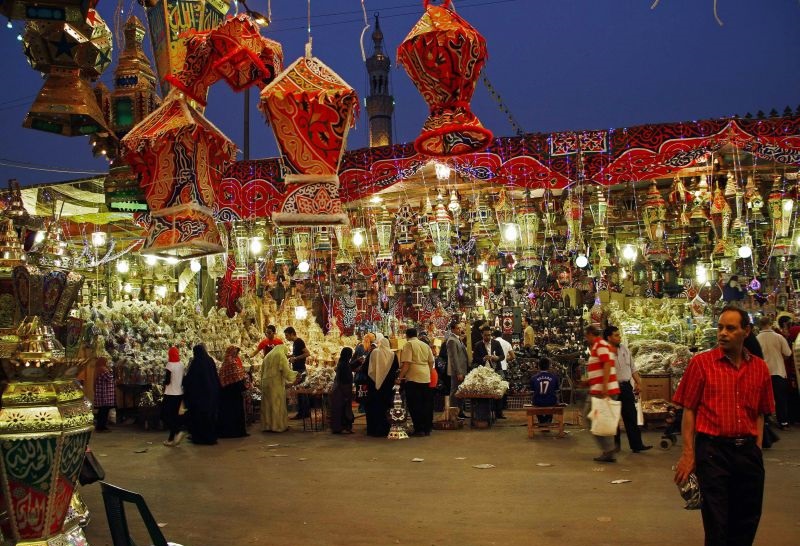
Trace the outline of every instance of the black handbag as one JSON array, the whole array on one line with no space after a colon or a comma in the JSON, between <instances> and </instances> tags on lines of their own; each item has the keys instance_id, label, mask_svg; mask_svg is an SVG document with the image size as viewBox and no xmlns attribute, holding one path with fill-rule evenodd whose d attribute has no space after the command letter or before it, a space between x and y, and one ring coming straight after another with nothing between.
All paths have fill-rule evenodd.
<instances>
[{"instance_id":1,"label":"black handbag","mask_svg":"<svg viewBox=\"0 0 800 546\"><path fill-rule=\"evenodd\" d=\"M102 467L92 451L87 446L85 453L85 457L79 475L79 483L83 486L97 482L105 479L105 473Z\"/></svg>"}]
</instances>

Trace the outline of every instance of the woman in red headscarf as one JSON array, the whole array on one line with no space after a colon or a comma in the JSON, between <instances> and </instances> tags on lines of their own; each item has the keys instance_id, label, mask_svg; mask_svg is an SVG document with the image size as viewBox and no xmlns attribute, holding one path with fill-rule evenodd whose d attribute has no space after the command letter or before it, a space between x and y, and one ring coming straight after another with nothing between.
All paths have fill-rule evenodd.
<instances>
[{"instance_id":1,"label":"woman in red headscarf","mask_svg":"<svg viewBox=\"0 0 800 546\"><path fill-rule=\"evenodd\" d=\"M230 438L247 436L246 425L246 419L243 394L246 388L246 373L243 368L242 362L239 356L240 347L228 346L219 374L221 386L218 425L218 436L224 438Z\"/></svg>"},{"instance_id":2,"label":"woman in red headscarf","mask_svg":"<svg viewBox=\"0 0 800 546\"><path fill-rule=\"evenodd\" d=\"M164 395L162 401L162 419L169 429L169 439L163 442L165 446L172 447L178 445L186 434L181 431L184 419L180 409L183 399L183 389L182 385L184 374L184 366L180 360L179 350L175 347L171 347L168 351L168 361L165 368L164 389Z\"/></svg>"}]
</instances>

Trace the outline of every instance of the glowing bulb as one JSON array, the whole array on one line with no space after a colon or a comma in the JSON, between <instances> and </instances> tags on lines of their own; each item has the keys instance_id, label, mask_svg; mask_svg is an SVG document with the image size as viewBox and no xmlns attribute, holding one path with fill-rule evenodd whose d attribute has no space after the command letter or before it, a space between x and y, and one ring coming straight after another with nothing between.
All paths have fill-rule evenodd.
<instances>
[{"instance_id":1,"label":"glowing bulb","mask_svg":"<svg viewBox=\"0 0 800 546\"><path fill-rule=\"evenodd\" d=\"M162 299L166 297L167 291L167 290L166 286L160 285L155 288L155 292L158 297Z\"/></svg>"},{"instance_id":2,"label":"glowing bulb","mask_svg":"<svg viewBox=\"0 0 800 546\"><path fill-rule=\"evenodd\" d=\"M364 244L365 240L363 229L358 228L353 230L352 239L353 244L357 247L359 247Z\"/></svg>"},{"instance_id":3,"label":"glowing bulb","mask_svg":"<svg viewBox=\"0 0 800 546\"><path fill-rule=\"evenodd\" d=\"M380 196L376 195L375 194L372 198L371 196L370 202L373 204L379 204L382 202L382 198Z\"/></svg>"},{"instance_id":4,"label":"glowing bulb","mask_svg":"<svg viewBox=\"0 0 800 546\"><path fill-rule=\"evenodd\" d=\"M123 287L124 292L129 293L133 292L132 291L132 285L129 283L125 283Z\"/></svg>"},{"instance_id":5,"label":"glowing bulb","mask_svg":"<svg viewBox=\"0 0 800 546\"><path fill-rule=\"evenodd\" d=\"M44 231L38 231L35 236L34 240L35 244L38 244L44 241L46 235Z\"/></svg>"},{"instance_id":6,"label":"glowing bulb","mask_svg":"<svg viewBox=\"0 0 800 546\"><path fill-rule=\"evenodd\" d=\"M436 254L432 256L432 262L433 266L438 267L442 266L444 262L443 258L440 254Z\"/></svg>"},{"instance_id":7,"label":"glowing bulb","mask_svg":"<svg viewBox=\"0 0 800 546\"><path fill-rule=\"evenodd\" d=\"M623 258L629 261L634 261L637 256L637 249L632 245L628 244L623 247L622 254Z\"/></svg>"},{"instance_id":8,"label":"glowing bulb","mask_svg":"<svg viewBox=\"0 0 800 546\"><path fill-rule=\"evenodd\" d=\"M697 282L701 285L705 285L708 281L707 271L704 265L698 264L696 268L696 278Z\"/></svg>"},{"instance_id":9,"label":"glowing bulb","mask_svg":"<svg viewBox=\"0 0 800 546\"><path fill-rule=\"evenodd\" d=\"M252 254L256 255L261 253L263 248L262 242L260 238L253 238L250 244L250 249Z\"/></svg>"},{"instance_id":10,"label":"glowing bulb","mask_svg":"<svg viewBox=\"0 0 800 546\"><path fill-rule=\"evenodd\" d=\"M13 25L9 19L6 26L10 29L13 28Z\"/></svg>"},{"instance_id":11,"label":"glowing bulb","mask_svg":"<svg viewBox=\"0 0 800 546\"><path fill-rule=\"evenodd\" d=\"M581 254L579 255L578 255L575 261L576 266L580 268L585 268L588 264L588 259L585 255Z\"/></svg>"},{"instance_id":12,"label":"glowing bulb","mask_svg":"<svg viewBox=\"0 0 800 546\"><path fill-rule=\"evenodd\" d=\"M800 234L798 234L796 238L795 242L798 247L800 247Z\"/></svg>"},{"instance_id":13,"label":"glowing bulb","mask_svg":"<svg viewBox=\"0 0 800 546\"><path fill-rule=\"evenodd\" d=\"M435 171L437 179L442 181L449 180L451 172L451 168L447 165L443 163L438 163L438 162L434 164L435 168Z\"/></svg>"},{"instance_id":14,"label":"glowing bulb","mask_svg":"<svg viewBox=\"0 0 800 546\"><path fill-rule=\"evenodd\" d=\"M503 229L503 239L507 242L513 242L517 240L519 234L519 230L517 224L513 223L506 223Z\"/></svg>"},{"instance_id":15,"label":"glowing bulb","mask_svg":"<svg viewBox=\"0 0 800 546\"><path fill-rule=\"evenodd\" d=\"M738 256L743 259L751 258L752 254L752 248L748 245L743 245L738 248Z\"/></svg>"},{"instance_id":16,"label":"glowing bulb","mask_svg":"<svg viewBox=\"0 0 800 546\"><path fill-rule=\"evenodd\" d=\"M784 199L783 201L782 208L783 206L783 211L787 213L791 213L793 211L794 203L792 199Z\"/></svg>"},{"instance_id":17,"label":"glowing bulb","mask_svg":"<svg viewBox=\"0 0 800 546\"><path fill-rule=\"evenodd\" d=\"M307 308L304 306L297 306L295 309L295 318L298 320L304 320L307 318L308 314Z\"/></svg>"},{"instance_id":18,"label":"glowing bulb","mask_svg":"<svg viewBox=\"0 0 800 546\"><path fill-rule=\"evenodd\" d=\"M199 261L194 259L190 261L190 270L195 273L198 273L201 269L201 265Z\"/></svg>"},{"instance_id":19,"label":"glowing bulb","mask_svg":"<svg viewBox=\"0 0 800 546\"><path fill-rule=\"evenodd\" d=\"M307 261L303 260L298 265L298 269L301 273L305 273L309 271L310 267L310 265Z\"/></svg>"},{"instance_id":20,"label":"glowing bulb","mask_svg":"<svg viewBox=\"0 0 800 546\"><path fill-rule=\"evenodd\" d=\"M128 273L130 268L129 264L127 260L119 260L116 265L116 267L117 271L121 274L126 274Z\"/></svg>"},{"instance_id":21,"label":"glowing bulb","mask_svg":"<svg viewBox=\"0 0 800 546\"><path fill-rule=\"evenodd\" d=\"M93 246L97 247L101 247L105 245L107 240L107 233L98 231L91 234L91 241Z\"/></svg>"},{"instance_id":22,"label":"glowing bulb","mask_svg":"<svg viewBox=\"0 0 800 546\"><path fill-rule=\"evenodd\" d=\"M179 259L173 256L169 256L171 257L166 258L166 262L171 265L175 265L179 263Z\"/></svg>"},{"instance_id":23,"label":"glowing bulb","mask_svg":"<svg viewBox=\"0 0 800 546\"><path fill-rule=\"evenodd\" d=\"M622 267L620 274L621 279L623 279L623 280L627 278L627 271L623 268Z\"/></svg>"},{"instance_id":24,"label":"glowing bulb","mask_svg":"<svg viewBox=\"0 0 800 546\"><path fill-rule=\"evenodd\" d=\"M487 269L487 265L486 262L481 262L476 268L478 272L482 274L486 274Z\"/></svg>"},{"instance_id":25,"label":"glowing bulb","mask_svg":"<svg viewBox=\"0 0 800 546\"><path fill-rule=\"evenodd\" d=\"M156 256L150 255L146 255L145 258L145 262L148 266L152 267L156 265L158 260L157 260Z\"/></svg>"}]
</instances>

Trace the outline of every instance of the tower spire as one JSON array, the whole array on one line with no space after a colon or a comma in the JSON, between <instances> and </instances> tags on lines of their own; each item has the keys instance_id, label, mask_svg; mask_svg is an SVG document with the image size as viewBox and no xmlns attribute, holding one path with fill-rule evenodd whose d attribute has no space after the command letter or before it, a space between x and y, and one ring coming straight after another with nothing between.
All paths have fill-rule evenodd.
<instances>
[{"instance_id":1,"label":"tower spire","mask_svg":"<svg viewBox=\"0 0 800 546\"><path fill-rule=\"evenodd\" d=\"M394 100L389 89L389 75L391 64L389 57L383 52L383 44L384 36L379 24L379 14L375 13L375 28L372 34L374 49L372 55L365 61L369 77L369 94L366 100L367 111L369 120L370 147L392 145L392 117L394 106Z\"/></svg>"}]
</instances>

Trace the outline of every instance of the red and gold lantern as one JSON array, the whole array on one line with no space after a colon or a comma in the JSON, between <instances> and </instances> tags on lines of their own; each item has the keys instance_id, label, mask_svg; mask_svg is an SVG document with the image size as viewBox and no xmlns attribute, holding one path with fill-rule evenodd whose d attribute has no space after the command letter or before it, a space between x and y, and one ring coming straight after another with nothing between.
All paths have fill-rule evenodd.
<instances>
[{"instance_id":1,"label":"red and gold lantern","mask_svg":"<svg viewBox=\"0 0 800 546\"><path fill-rule=\"evenodd\" d=\"M273 214L273 221L280 226L346 225L348 221L338 195L339 180L337 172L346 144L347 135L353 123L358 106L357 94L345 81L318 59L312 56L308 45L306 55L298 59L261 92L261 109L273 129L287 172L285 179L287 194L279 211Z\"/></svg>"},{"instance_id":2,"label":"red and gold lantern","mask_svg":"<svg viewBox=\"0 0 800 546\"><path fill-rule=\"evenodd\" d=\"M480 151L488 145L493 134L484 127L470 109L470 101L487 57L486 41L481 34L452 10L450 0L445 0L442 6L430 6L430 0L424 0L425 13L398 48L398 63L402 65L430 108L430 114L414 144L415 149L422 154L438 157L454 156Z\"/></svg>"}]
</instances>

